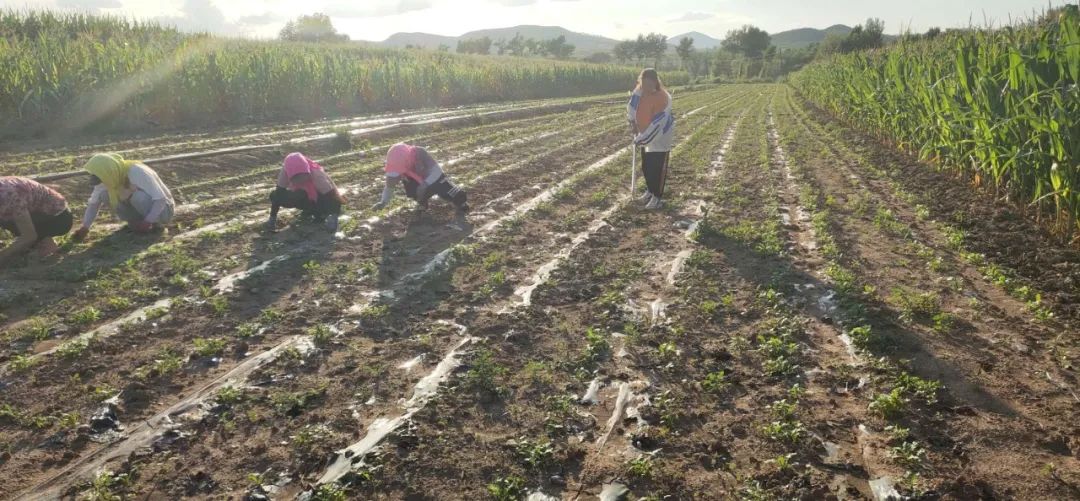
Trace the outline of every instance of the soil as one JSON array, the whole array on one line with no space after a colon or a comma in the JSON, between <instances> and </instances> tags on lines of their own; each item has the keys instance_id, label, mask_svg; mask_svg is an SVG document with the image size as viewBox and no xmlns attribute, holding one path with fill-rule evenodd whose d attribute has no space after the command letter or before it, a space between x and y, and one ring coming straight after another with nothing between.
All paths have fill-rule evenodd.
<instances>
[{"instance_id":1,"label":"soil","mask_svg":"<svg viewBox=\"0 0 1080 501\"><path fill-rule=\"evenodd\" d=\"M391 131L358 151L421 135L468 194L473 211L465 228L452 228L452 208L439 200L421 217L400 197L383 213L364 208L379 195L377 152L327 163L338 184L349 188L350 213L337 236L290 214L277 233L262 232L264 183L273 183L274 155L244 154L175 164L175 183L188 209L166 233L148 240L100 228L89 243L62 246L60 257L3 274L4 314L0 362L0 492L10 499L117 495L143 499L234 498L522 499L529 494L588 500L622 488L637 499L882 499L887 493L925 499L1067 499L1080 485L1080 450L1073 293L1009 257L1012 247L1052 256L1068 273L1080 261L1032 225L983 224L977 215L1006 213L1008 208L830 120L780 85L731 85L678 95L677 137L663 210L649 211L627 194L625 126L616 106L595 104L438 130ZM987 278L973 251L1040 293L1050 318ZM952 245L947 216L967 209L963 247ZM69 343L94 333L81 351ZM167 299L167 309L137 310Z\"/></svg>"}]
</instances>

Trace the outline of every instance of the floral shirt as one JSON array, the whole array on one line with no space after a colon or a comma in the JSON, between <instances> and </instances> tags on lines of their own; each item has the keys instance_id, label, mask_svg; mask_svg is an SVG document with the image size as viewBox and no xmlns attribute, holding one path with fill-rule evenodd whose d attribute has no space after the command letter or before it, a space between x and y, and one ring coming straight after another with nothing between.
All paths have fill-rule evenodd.
<instances>
[{"instance_id":1,"label":"floral shirt","mask_svg":"<svg viewBox=\"0 0 1080 501\"><path fill-rule=\"evenodd\" d=\"M55 215L64 211L67 207L66 201L62 195L55 190L30 179L21 177L0 177L0 220L9 221L13 220L24 211L49 215Z\"/></svg>"}]
</instances>

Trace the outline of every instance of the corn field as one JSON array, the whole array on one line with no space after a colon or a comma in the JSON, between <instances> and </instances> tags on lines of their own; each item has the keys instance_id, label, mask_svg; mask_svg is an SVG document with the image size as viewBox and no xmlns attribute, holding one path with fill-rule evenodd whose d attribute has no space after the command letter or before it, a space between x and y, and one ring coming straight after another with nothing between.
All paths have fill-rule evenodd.
<instances>
[{"instance_id":1,"label":"corn field","mask_svg":"<svg viewBox=\"0 0 1080 501\"><path fill-rule=\"evenodd\" d=\"M16 137L57 130L81 130L97 127L120 131L138 129L149 123L169 127L281 118L309 118L432 106L453 106L480 102L576 96L630 89L636 77L636 69L628 67L507 58L472 57L425 51L380 49L354 44L312 44L241 40L188 34L154 24L91 15L0 10L0 135ZM663 75L672 84L683 83L689 78L683 73Z\"/></svg>"},{"instance_id":2,"label":"corn field","mask_svg":"<svg viewBox=\"0 0 1080 501\"><path fill-rule=\"evenodd\" d=\"M889 49L839 56L809 66L791 78L792 84L810 101L880 135L940 166L969 172L980 184L988 182L1009 195L1029 202L1040 215L1051 211L1058 230L1072 236L1080 223L1080 141L1080 17L1074 5L1019 27L954 32L931 40L902 41Z\"/></svg>"}]
</instances>

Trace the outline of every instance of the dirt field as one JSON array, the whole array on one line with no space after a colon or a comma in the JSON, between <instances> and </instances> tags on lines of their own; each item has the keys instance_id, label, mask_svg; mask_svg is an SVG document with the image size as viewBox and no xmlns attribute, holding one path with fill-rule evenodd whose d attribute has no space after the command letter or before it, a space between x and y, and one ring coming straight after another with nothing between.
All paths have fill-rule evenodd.
<instances>
[{"instance_id":1,"label":"dirt field","mask_svg":"<svg viewBox=\"0 0 1080 501\"><path fill-rule=\"evenodd\" d=\"M183 207L166 236L129 235L103 215L87 244L65 244L59 256L0 273L0 494L5 499L598 499L1080 499L1080 338L1080 253L1056 243L1010 205L893 151L811 107L783 85L731 85L676 93L677 135L665 209L647 212L628 193L630 159L623 105L612 97L394 115L361 120L4 154L6 173L66 171L92 149L131 149L130 158L147 158L371 128L350 145L326 141L177 161L158 168ZM336 236L296 219L275 234L260 231L283 149L319 157L349 199L349 216ZM470 195L470 228L449 228L452 209L438 200L421 220L402 195L381 212L368 209L381 191L381 158L386 147L402 139L426 145ZM59 183L79 211L90 188L78 177Z\"/></svg>"}]
</instances>

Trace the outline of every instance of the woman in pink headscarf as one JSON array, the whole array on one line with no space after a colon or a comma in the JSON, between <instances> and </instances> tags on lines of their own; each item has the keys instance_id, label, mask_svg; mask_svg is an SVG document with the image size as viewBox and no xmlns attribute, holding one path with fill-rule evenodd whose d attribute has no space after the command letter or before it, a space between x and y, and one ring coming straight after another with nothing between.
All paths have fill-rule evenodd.
<instances>
[{"instance_id":1,"label":"woman in pink headscarf","mask_svg":"<svg viewBox=\"0 0 1080 501\"><path fill-rule=\"evenodd\" d=\"M384 168L386 176L382 199L372 207L377 210L384 208L392 198L395 183L402 182L407 196L417 201L420 212L427 209L429 199L435 195L453 204L456 209L456 220L463 223L465 214L469 211L466 192L449 179L438 164L424 148L403 143L399 143L392 146L388 152Z\"/></svg>"},{"instance_id":2,"label":"woman in pink headscarf","mask_svg":"<svg viewBox=\"0 0 1080 501\"><path fill-rule=\"evenodd\" d=\"M277 186L270 196L271 206L270 218L267 224L268 229L272 230L276 229L278 212L281 207L301 209L303 217L307 217L317 221L322 220L330 231L336 231L344 200L331 179L321 166L302 154L293 152L286 157L278 177Z\"/></svg>"}]
</instances>

